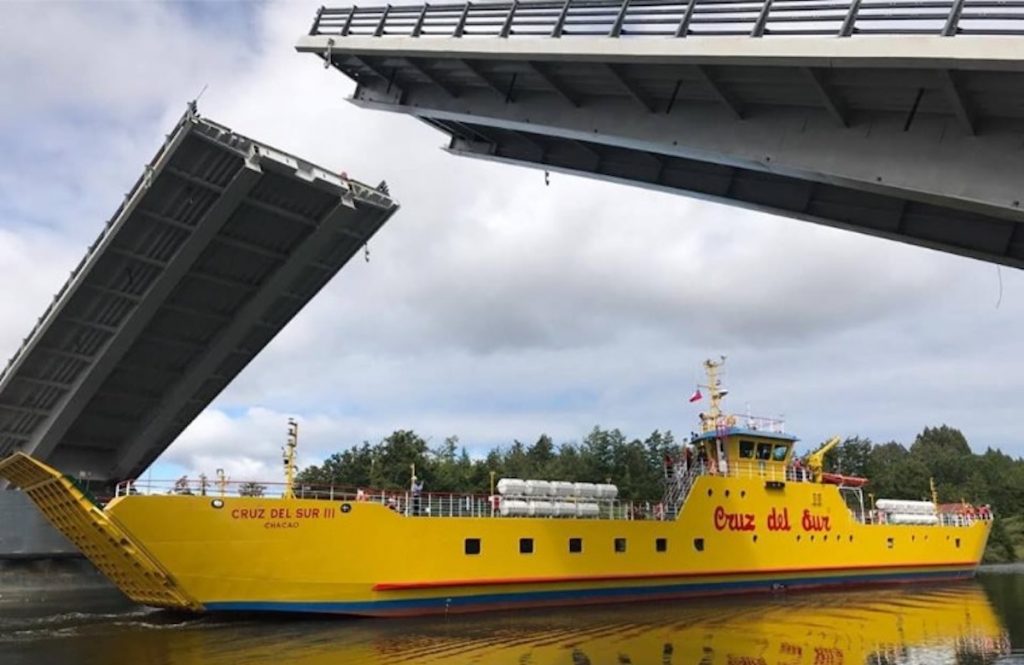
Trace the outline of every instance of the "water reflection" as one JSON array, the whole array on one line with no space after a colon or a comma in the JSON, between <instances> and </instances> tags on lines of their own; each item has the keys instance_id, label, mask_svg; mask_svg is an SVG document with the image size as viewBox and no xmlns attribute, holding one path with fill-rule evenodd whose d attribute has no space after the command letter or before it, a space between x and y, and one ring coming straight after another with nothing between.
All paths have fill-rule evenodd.
<instances>
[{"instance_id":1,"label":"water reflection","mask_svg":"<svg viewBox=\"0 0 1024 665\"><path fill-rule=\"evenodd\" d=\"M831 665L921 663L991 663L1010 652L1009 636L980 584L971 583L920 591L887 590L783 596L770 598L593 608L407 620L260 617L191 619L162 612L132 609L116 614L8 618L0 627L0 663L75 662L91 663L159 663L216 665L222 663L298 663L302 665L402 663L528 665Z\"/></svg>"}]
</instances>

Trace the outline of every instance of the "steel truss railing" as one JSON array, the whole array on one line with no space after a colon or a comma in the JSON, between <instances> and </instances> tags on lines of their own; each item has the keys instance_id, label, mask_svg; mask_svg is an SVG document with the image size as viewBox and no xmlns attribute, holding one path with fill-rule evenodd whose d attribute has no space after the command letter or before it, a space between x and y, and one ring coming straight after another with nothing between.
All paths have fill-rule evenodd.
<instances>
[{"instance_id":1,"label":"steel truss railing","mask_svg":"<svg viewBox=\"0 0 1024 665\"><path fill-rule=\"evenodd\" d=\"M364 7L321 8L310 31L310 35L340 36L475 37L531 37L606 36L612 38L647 36L677 37L698 36L731 36L816 35L847 37L863 34L990 35L1024 35L1024 0L562 0L496 0L498 1Z\"/></svg>"}]
</instances>

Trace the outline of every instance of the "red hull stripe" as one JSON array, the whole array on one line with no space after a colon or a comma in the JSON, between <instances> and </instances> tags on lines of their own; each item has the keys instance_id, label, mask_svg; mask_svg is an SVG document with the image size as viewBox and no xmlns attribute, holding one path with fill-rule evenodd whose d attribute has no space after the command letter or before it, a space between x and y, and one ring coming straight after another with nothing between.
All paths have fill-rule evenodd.
<instances>
[{"instance_id":1,"label":"red hull stripe","mask_svg":"<svg viewBox=\"0 0 1024 665\"><path fill-rule=\"evenodd\" d=\"M979 564L974 561L962 561L931 564L878 564L859 566L839 566L829 567L715 571L701 572L649 573L587 576L503 578L495 579L445 580L423 582L389 582L377 583L371 588L375 591L397 591L465 587L519 585L638 581L660 579L694 579L739 576L757 577L768 575L801 575L823 573L839 573L848 572L852 574L867 570L881 570L930 569L975 567Z\"/></svg>"}]
</instances>

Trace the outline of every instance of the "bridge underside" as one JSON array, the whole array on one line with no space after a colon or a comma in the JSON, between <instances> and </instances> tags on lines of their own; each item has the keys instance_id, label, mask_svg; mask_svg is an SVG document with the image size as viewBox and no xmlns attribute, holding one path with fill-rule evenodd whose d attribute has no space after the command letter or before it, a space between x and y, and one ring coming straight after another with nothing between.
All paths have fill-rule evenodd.
<instances>
[{"instance_id":1,"label":"bridge underside","mask_svg":"<svg viewBox=\"0 0 1024 665\"><path fill-rule=\"evenodd\" d=\"M135 476L151 463L363 245L397 209L384 188L373 189L260 144L189 112L177 125L115 215L0 376L0 459L17 449L32 454L67 473L102 481Z\"/></svg>"},{"instance_id":2,"label":"bridge underside","mask_svg":"<svg viewBox=\"0 0 1024 665\"><path fill-rule=\"evenodd\" d=\"M593 176L720 201L1016 267L1024 267L1024 241L1021 182L1024 165L1024 57L1019 38L902 36L769 38L713 37L679 39L583 37L476 38L312 35L301 39L298 50L315 53L358 83L352 102L364 107L413 115L449 135L451 153Z\"/></svg>"}]
</instances>

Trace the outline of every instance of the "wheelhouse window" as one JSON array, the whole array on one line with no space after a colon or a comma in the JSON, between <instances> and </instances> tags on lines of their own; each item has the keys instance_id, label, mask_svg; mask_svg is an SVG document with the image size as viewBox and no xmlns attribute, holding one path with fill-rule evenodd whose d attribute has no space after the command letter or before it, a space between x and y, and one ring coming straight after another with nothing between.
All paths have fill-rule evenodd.
<instances>
[{"instance_id":1,"label":"wheelhouse window","mask_svg":"<svg viewBox=\"0 0 1024 665\"><path fill-rule=\"evenodd\" d=\"M570 538L568 542L568 549L570 553L581 553L583 548L582 547L582 538Z\"/></svg>"},{"instance_id":2,"label":"wheelhouse window","mask_svg":"<svg viewBox=\"0 0 1024 665\"><path fill-rule=\"evenodd\" d=\"M740 440L739 445L739 454L740 458L752 459L754 456L755 442L748 440Z\"/></svg>"},{"instance_id":3,"label":"wheelhouse window","mask_svg":"<svg viewBox=\"0 0 1024 665\"><path fill-rule=\"evenodd\" d=\"M481 551L481 540L478 538L466 538L464 545L464 550L466 555L478 555Z\"/></svg>"},{"instance_id":4,"label":"wheelhouse window","mask_svg":"<svg viewBox=\"0 0 1024 665\"><path fill-rule=\"evenodd\" d=\"M756 452L758 460L769 460L771 456L772 445L768 443L758 443Z\"/></svg>"},{"instance_id":5,"label":"wheelhouse window","mask_svg":"<svg viewBox=\"0 0 1024 665\"><path fill-rule=\"evenodd\" d=\"M772 456L773 461L780 462L784 462L789 451L789 446L786 444L776 444L773 449Z\"/></svg>"},{"instance_id":6,"label":"wheelhouse window","mask_svg":"<svg viewBox=\"0 0 1024 665\"><path fill-rule=\"evenodd\" d=\"M616 553L626 553L626 538L615 538L614 543L614 549Z\"/></svg>"},{"instance_id":7,"label":"wheelhouse window","mask_svg":"<svg viewBox=\"0 0 1024 665\"><path fill-rule=\"evenodd\" d=\"M534 551L534 542L532 538L520 538L519 543L519 550L521 554L532 554Z\"/></svg>"}]
</instances>

